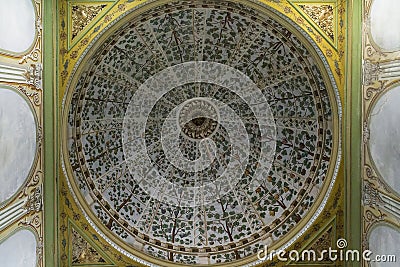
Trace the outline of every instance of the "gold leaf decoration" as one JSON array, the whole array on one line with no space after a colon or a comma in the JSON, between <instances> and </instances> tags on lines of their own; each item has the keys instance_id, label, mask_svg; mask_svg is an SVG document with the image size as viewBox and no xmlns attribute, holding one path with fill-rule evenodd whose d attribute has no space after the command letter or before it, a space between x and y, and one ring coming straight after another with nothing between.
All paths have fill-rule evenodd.
<instances>
[{"instance_id":1,"label":"gold leaf decoration","mask_svg":"<svg viewBox=\"0 0 400 267\"><path fill-rule=\"evenodd\" d=\"M313 243L306 248L309 251L313 251L316 253L316 257L317 261L314 261L310 259L310 261L301 261L302 264L305 265L309 264L314 265L321 265L325 266L333 263L334 262L330 260L328 253L322 253L323 250L329 251L329 248L333 248L335 243L334 238L335 240L335 234L333 226L334 225L330 225L326 230L319 235ZM321 260L320 258L322 254L323 258ZM305 260L307 259L302 259Z\"/></svg>"},{"instance_id":2,"label":"gold leaf decoration","mask_svg":"<svg viewBox=\"0 0 400 267\"><path fill-rule=\"evenodd\" d=\"M73 5L71 10L72 22L72 39L74 39L93 19L108 5L104 4L101 4L103 5Z\"/></svg>"},{"instance_id":3,"label":"gold leaf decoration","mask_svg":"<svg viewBox=\"0 0 400 267\"><path fill-rule=\"evenodd\" d=\"M334 40L334 12L333 7L334 6L325 4L321 5L303 4L305 5L299 5L300 8L319 26L329 37L333 42Z\"/></svg>"},{"instance_id":4,"label":"gold leaf decoration","mask_svg":"<svg viewBox=\"0 0 400 267\"><path fill-rule=\"evenodd\" d=\"M318 252L318 255L321 255L321 252L324 250L329 250L330 247L332 247L334 237L333 234L333 228L331 227L321 235L310 247L311 250ZM325 253L324 255L323 262L331 262L329 258L329 254Z\"/></svg>"},{"instance_id":5,"label":"gold leaf decoration","mask_svg":"<svg viewBox=\"0 0 400 267\"><path fill-rule=\"evenodd\" d=\"M108 262L81 234L76 230L72 226L70 234L71 234L72 260L71 258L72 265L79 265L83 264L90 265L98 265L107 264Z\"/></svg>"}]
</instances>

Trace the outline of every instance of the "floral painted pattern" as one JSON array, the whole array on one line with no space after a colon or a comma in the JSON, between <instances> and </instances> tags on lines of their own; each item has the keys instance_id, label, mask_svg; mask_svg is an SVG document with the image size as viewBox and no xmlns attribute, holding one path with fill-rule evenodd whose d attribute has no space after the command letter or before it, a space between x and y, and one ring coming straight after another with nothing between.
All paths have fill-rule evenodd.
<instances>
[{"instance_id":1,"label":"floral painted pattern","mask_svg":"<svg viewBox=\"0 0 400 267\"><path fill-rule=\"evenodd\" d=\"M230 262L252 256L269 240L275 242L287 235L308 213L318 198L325 183L329 181L327 173L331 165L333 142L331 99L319 67L308 50L293 33L265 14L260 14L240 4L192 6L183 2L161 12L156 8L136 17L107 39L92 57L78 81L69 106L68 127L69 131L68 160L81 194L88 199L87 204L101 223L122 240L152 257L168 261L189 264ZM250 78L267 101L273 114L276 129L275 152L269 171L263 174L264 179L255 190L242 187L226 194L211 204L191 207L168 204L153 198L135 181L124 154L123 121L130 102L141 85L165 68L192 61L218 62L234 68ZM227 134L222 127L213 129L212 139L216 145L217 159L207 168L196 173L183 171L169 162L160 143L161 127L171 111L180 104L197 97L208 97L227 104L241 119L250 138L250 159L244 167L241 184L246 184L264 162L259 162L260 128L249 104L228 88L206 83L191 83L171 90L152 106L144 134L148 155L156 171L172 182L183 186L216 179L233 158ZM193 160L199 157L199 142L181 134L179 147L184 157Z\"/></svg>"}]
</instances>

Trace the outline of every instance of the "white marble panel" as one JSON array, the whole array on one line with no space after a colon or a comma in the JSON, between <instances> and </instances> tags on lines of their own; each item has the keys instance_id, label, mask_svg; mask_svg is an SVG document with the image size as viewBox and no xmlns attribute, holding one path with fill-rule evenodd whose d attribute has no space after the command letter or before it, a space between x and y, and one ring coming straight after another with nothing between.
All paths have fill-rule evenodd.
<instances>
[{"instance_id":1,"label":"white marble panel","mask_svg":"<svg viewBox=\"0 0 400 267\"><path fill-rule=\"evenodd\" d=\"M371 155L379 172L388 185L392 187L395 191L400 192L400 145L400 86L389 91L380 98L372 110L370 121L370 147Z\"/></svg>"},{"instance_id":2,"label":"white marble panel","mask_svg":"<svg viewBox=\"0 0 400 267\"><path fill-rule=\"evenodd\" d=\"M23 229L18 231L0 243L0 266L25 267L35 267L37 260L36 251L37 243L35 235L31 231Z\"/></svg>"},{"instance_id":3,"label":"white marble panel","mask_svg":"<svg viewBox=\"0 0 400 267\"><path fill-rule=\"evenodd\" d=\"M400 8L400 0L374 0L371 7L370 16L370 29L372 37L375 43L383 49L389 51L394 51L400 49L400 18L399 14Z\"/></svg>"},{"instance_id":4,"label":"white marble panel","mask_svg":"<svg viewBox=\"0 0 400 267\"><path fill-rule=\"evenodd\" d=\"M378 254L381 260L385 259L380 256L384 256L388 261L388 255L395 255L398 262L371 262L371 267L398 267L399 265L398 261L400 260L400 245L399 247L400 239L400 232L388 226L384 225L379 225L371 231L369 238L369 250L371 250L373 254L370 257L370 259L374 259Z\"/></svg>"},{"instance_id":5,"label":"white marble panel","mask_svg":"<svg viewBox=\"0 0 400 267\"><path fill-rule=\"evenodd\" d=\"M36 124L33 113L26 100L15 91L0 87L0 176L0 203L6 200L16 193L26 179L32 167L36 152Z\"/></svg>"},{"instance_id":6,"label":"white marble panel","mask_svg":"<svg viewBox=\"0 0 400 267\"><path fill-rule=\"evenodd\" d=\"M0 0L0 49L1 49L15 53L20 53L29 49L34 42L36 30L35 23L36 18L35 11L32 0Z\"/></svg>"}]
</instances>

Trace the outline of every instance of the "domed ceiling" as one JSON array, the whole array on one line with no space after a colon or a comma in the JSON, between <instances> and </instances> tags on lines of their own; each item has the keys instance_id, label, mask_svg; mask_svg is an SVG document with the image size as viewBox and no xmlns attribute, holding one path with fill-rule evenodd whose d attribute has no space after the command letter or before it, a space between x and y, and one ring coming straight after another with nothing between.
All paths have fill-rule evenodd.
<instances>
[{"instance_id":1,"label":"domed ceiling","mask_svg":"<svg viewBox=\"0 0 400 267\"><path fill-rule=\"evenodd\" d=\"M87 216L110 243L131 255L140 257L145 255L149 262L163 266L164 262L190 264L213 264L239 261L248 262L256 260L257 251L266 245L277 248L290 244L320 213L332 186L338 161L338 119L337 103L331 80L320 58L292 27L287 28L276 20L276 15L266 8L254 9L240 3L212 1L200 5L180 1L173 5L153 7L142 13L133 14L102 41L91 55L87 56L66 100L68 115L65 164L71 186Z\"/></svg>"}]
</instances>

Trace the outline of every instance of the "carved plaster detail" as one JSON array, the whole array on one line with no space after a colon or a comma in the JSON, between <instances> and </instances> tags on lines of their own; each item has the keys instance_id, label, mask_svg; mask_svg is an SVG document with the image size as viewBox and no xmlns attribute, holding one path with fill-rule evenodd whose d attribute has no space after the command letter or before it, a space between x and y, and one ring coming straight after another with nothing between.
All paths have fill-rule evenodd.
<instances>
[{"instance_id":1,"label":"carved plaster detail","mask_svg":"<svg viewBox=\"0 0 400 267\"><path fill-rule=\"evenodd\" d=\"M0 82L15 84L21 84L28 85L35 90L41 90L42 86L42 64L31 64L28 68L12 66L10 65L0 64Z\"/></svg>"},{"instance_id":2,"label":"carved plaster detail","mask_svg":"<svg viewBox=\"0 0 400 267\"><path fill-rule=\"evenodd\" d=\"M377 205L381 204L383 201L378 190L373 186L373 184L367 181L364 185L364 191L363 199L364 205L376 206Z\"/></svg>"},{"instance_id":3,"label":"carved plaster detail","mask_svg":"<svg viewBox=\"0 0 400 267\"><path fill-rule=\"evenodd\" d=\"M35 24L36 24L37 37L35 43L35 44L30 52L22 57L19 62L19 64L23 64L28 62L28 60L35 61L39 61L40 58L41 60L42 50L42 13L42 9L41 0L35 0L36 9L37 13L37 16Z\"/></svg>"},{"instance_id":4,"label":"carved plaster detail","mask_svg":"<svg viewBox=\"0 0 400 267\"><path fill-rule=\"evenodd\" d=\"M365 60L363 66L363 84L366 86L373 84L374 82L378 80L379 74L379 65L369 60Z\"/></svg>"},{"instance_id":5,"label":"carved plaster detail","mask_svg":"<svg viewBox=\"0 0 400 267\"><path fill-rule=\"evenodd\" d=\"M38 212L42 210L42 191L41 187L37 187L27 199L26 203L25 203L24 207L29 213L32 212Z\"/></svg>"},{"instance_id":6,"label":"carved plaster detail","mask_svg":"<svg viewBox=\"0 0 400 267\"><path fill-rule=\"evenodd\" d=\"M42 65L40 64L31 64L29 68L24 73L24 77L25 77L28 84L39 90L41 90L42 84Z\"/></svg>"}]
</instances>

